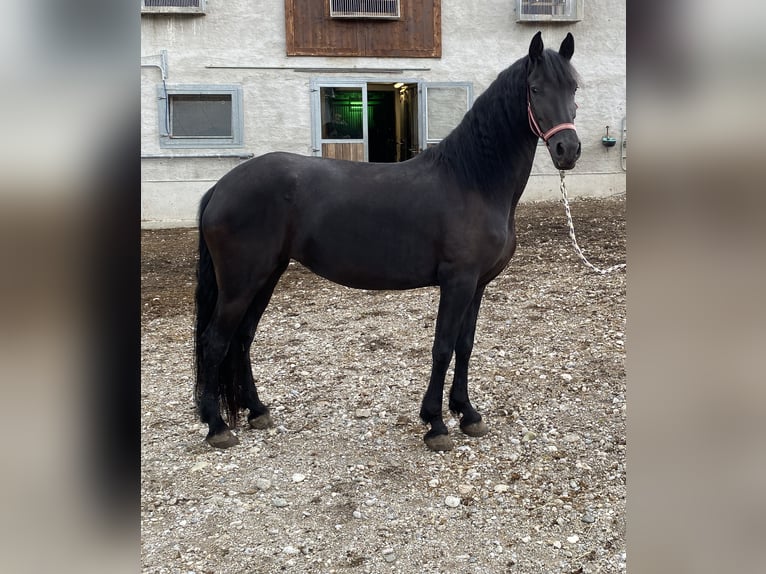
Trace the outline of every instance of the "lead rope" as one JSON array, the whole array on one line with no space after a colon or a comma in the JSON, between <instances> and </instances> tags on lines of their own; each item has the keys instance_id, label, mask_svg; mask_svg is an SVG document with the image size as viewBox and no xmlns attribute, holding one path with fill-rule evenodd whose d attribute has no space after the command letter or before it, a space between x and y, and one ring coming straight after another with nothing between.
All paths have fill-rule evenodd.
<instances>
[{"instance_id":1,"label":"lead rope","mask_svg":"<svg viewBox=\"0 0 766 574\"><path fill-rule=\"evenodd\" d=\"M560 188L569 228L569 235L572 241L573 246L577 254L584 264L599 274L607 274L626 267L626 263L616 264L603 270L589 262L578 245L575 234L575 231L568 200L565 182L565 173L562 169L560 172Z\"/></svg>"}]
</instances>

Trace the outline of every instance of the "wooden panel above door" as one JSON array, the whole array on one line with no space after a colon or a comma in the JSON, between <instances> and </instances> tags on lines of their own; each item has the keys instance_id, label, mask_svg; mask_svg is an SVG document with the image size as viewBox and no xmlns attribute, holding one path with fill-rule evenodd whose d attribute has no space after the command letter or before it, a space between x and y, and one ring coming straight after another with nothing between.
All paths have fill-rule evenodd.
<instances>
[{"instance_id":1,"label":"wooden panel above door","mask_svg":"<svg viewBox=\"0 0 766 574\"><path fill-rule=\"evenodd\" d=\"M407 57L441 58L441 0L401 0L401 19L395 20L330 18L329 0L285 0L286 36L286 52L288 56L330 56Z\"/></svg>"}]
</instances>

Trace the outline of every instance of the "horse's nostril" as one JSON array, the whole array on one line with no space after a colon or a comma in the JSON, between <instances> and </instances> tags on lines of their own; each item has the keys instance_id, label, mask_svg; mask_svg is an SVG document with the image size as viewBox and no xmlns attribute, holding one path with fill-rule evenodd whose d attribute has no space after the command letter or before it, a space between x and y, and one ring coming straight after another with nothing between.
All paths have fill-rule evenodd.
<instances>
[{"instance_id":1,"label":"horse's nostril","mask_svg":"<svg viewBox=\"0 0 766 574\"><path fill-rule=\"evenodd\" d=\"M558 156L560 157L564 155L564 147L562 143L560 142L559 142L556 147L556 151Z\"/></svg>"},{"instance_id":2,"label":"horse's nostril","mask_svg":"<svg viewBox=\"0 0 766 574\"><path fill-rule=\"evenodd\" d=\"M578 146L576 154L578 158L580 157L581 153L581 142L578 142Z\"/></svg>"}]
</instances>

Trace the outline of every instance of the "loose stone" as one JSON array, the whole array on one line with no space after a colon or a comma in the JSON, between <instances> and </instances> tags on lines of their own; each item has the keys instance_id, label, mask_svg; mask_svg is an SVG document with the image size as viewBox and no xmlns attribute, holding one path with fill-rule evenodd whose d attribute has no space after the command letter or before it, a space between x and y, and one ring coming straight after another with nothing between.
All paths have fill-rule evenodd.
<instances>
[{"instance_id":1,"label":"loose stone","mask_svg":"<svg viewBox=\"0 0 766 574\"><path fill-rule=\"evenodd\" d=\"M445 499L445 503L448 507L455 508L459 506L461 501L462 500L458 497L454 496L447 496Z\"/></svg>"},{"instance_id":2,"label":"loose stone","mask_svg":"<svg viewBox=\"0 0 766 574\"><path fill-rule=\"evenodd\" d=\"M204 469L205 468L211 466L211 463L206 461L200 461L193 465L191 469L191 472L197 472Z\"/></svg>"}]
</instances>

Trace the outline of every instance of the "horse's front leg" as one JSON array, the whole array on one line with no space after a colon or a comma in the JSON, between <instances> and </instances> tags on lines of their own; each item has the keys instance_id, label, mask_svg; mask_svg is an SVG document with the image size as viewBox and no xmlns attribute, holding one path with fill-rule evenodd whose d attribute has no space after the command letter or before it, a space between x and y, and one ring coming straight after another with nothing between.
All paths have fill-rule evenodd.
<instances>
[{"instance_id":1,"label":"horse's front leg","mask_svg":"<svg viewBox=\"0 0 766 574\"><path fill-rule=\"evenodd\" d=\"M470 401L468 391L468 365L472 351L479 309L484 291L485 286L480 286L476 291L474 298L464 318L457 341L455 349L455 373L450 393L449 404L450 411L460 417L460 428L466 434L473 437L480 437L486 435L489 430L481 415L475 410Z\"/></svg>"},{"instance_id":2,"label":"horse's front leg","mask_svg":"<svg viewBox=\"0 0 766 574\"><path fill-rule=\"evenodd\" d=\"M464 318L476 291L476 279L462 278L443 283L441 287L440 300L436 324L435 337L432 350L432 368L429 383L421 405L420 416L424 423L430 425L430 430L424 435L424 440L429 449L436 451L447 451L453 449L453 444L448 435L448 431L442 417L442 404L445 376L452 357Z\"/></svg>"}]
</instances>

